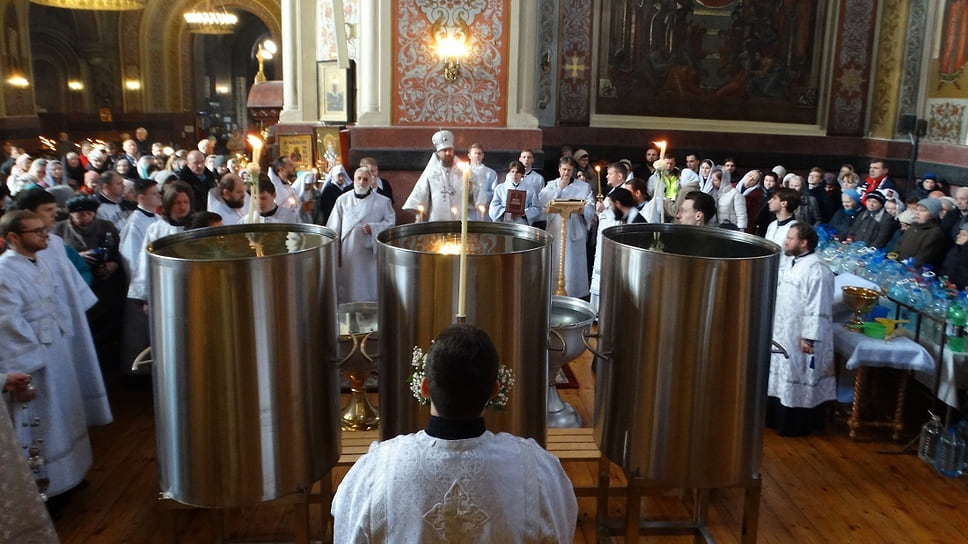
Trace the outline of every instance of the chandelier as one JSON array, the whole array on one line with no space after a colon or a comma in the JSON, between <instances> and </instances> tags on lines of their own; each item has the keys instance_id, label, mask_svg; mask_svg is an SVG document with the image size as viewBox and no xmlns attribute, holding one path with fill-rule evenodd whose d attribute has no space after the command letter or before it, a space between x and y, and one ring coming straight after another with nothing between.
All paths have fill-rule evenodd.
<instances>
[{"instance_id":1,"label":"chandelier","mask_svg":"<svg viewBox=\"0 0 968 544\"><path fill-rule=\"evenodd\" d=\"M34 4L44 5L57 8L63 8L81 10L90 10L117 11L143 9L145 6L145 0L31 0Z\"/></svg>"},{"instance_id":2,"label":"chandelier","mask_svg":"<svg viewBox=\"0 0 968 544\"><path fill-rule=\"evenodd\" d=\"M227 12L223 6L219 9L213 9L208 2L204 2L204 9L198 9L184 13L184 18L189 32L199 34L220 35L233 33L235 26L238 22L238 18L235 14Z\"/></svg>"}]
</instances>

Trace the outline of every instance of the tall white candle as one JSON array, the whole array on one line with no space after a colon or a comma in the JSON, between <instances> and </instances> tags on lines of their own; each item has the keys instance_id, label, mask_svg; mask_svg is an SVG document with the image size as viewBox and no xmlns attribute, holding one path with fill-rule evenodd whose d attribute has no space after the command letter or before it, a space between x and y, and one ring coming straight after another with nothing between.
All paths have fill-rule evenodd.
<instances>
[{"instance_id":1,"label":"tall white candle","mask_svg":"<svg viewBox=\"0 0 968 544\"><path fill-rule=\"evenodd\" d=\"M467 277L468 213L470 170L468 163L463 163L459 164L463 171L462 198L461 238L460 243L459 272L458 301L458 308L457 317L458 321L462 321L466 316L466 281Z\"/></svg>"}]
</instances>

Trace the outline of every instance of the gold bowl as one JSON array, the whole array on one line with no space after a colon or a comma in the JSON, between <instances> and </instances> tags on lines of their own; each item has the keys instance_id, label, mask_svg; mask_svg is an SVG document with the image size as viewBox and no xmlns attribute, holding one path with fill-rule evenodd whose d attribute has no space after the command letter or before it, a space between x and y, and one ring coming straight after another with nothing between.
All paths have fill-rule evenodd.
<instances>
[{"instance_id":1,"label":"gold bowl","mask_svg":"<svg viewBox=\"0 0 968 544\"><path fill-rule=\"evenodd\" d=\"M842 286L844 303L855 312L854 319L845 323L845 327L852 330L862 330L864 325L860 315L871 311L876 304L881 294L877 291L866 288L854 286Z\"/></svg>"}]
</instances>

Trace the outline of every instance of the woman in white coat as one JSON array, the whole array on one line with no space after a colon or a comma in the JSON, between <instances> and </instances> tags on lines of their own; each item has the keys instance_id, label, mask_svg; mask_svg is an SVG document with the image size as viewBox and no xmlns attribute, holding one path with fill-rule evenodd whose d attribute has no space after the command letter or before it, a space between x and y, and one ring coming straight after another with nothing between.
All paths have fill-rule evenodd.
<instances>
[{"instance_id":1,"label":"woman in white coat","mask_svg":"<svg viewBox=\"0 0 968 544\"><path fill-rule=\"evenodd\" d=\"M742 231L746 229L748 224L748 219L745 199L740 191L731 184L728 173L720 166L716 166L711 173L710 177L713 187L712 195L717 203L717 215L721 226L737 229Z\"/></svg>"}]
</instances>

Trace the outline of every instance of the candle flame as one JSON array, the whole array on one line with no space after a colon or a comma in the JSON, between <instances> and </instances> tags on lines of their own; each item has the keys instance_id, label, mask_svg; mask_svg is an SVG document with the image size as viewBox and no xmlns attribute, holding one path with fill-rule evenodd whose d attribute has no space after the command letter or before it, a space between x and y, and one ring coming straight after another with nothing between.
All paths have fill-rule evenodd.
<instances>
[{"instance_id":1,"label":"candle flame","mask_svg":"<svg viewBox=\"0 0 968 544\"><path fill-rule=\"evenodd\" d=\"M261 138L254 134L247 135L247 140L250 145L254 147L261 147L263 144Z\"/></svg>"},{"instance_id":2,"label":"candle flame","mask_svg":"<svg viewBox=\"0 0 968 544\"><path fill-rule=\"evenodd\" d=\"M463 172L467 172L470 168L470 164L468 162L462 161L458 161L457 164L458 168Z\"/></svg>"},{"instance_id":3,"label":"candle flame","mask_svg":"<svg viewBox=\"0 0 968 544\"><path fill-rule=\"evenodd\" d=\"M598 173L602 172L601 171L601 166L597 164L594 167L595 171Z\"/></svg>"}]
</instances>

